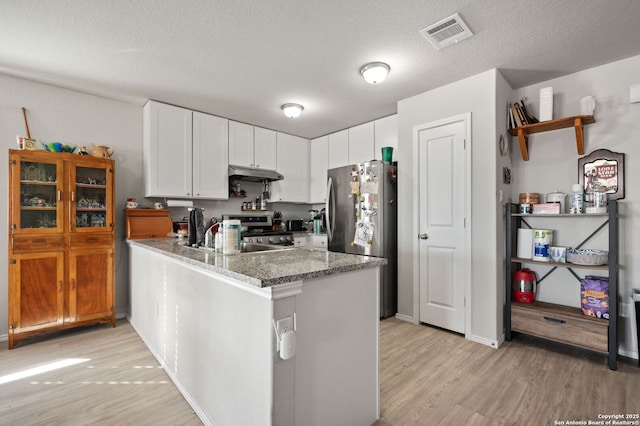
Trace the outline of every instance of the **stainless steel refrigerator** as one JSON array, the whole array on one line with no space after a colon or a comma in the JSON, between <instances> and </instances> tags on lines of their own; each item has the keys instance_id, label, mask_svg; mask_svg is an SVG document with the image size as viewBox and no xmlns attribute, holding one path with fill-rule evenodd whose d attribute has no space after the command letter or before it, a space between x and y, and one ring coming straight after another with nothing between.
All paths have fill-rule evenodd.
<instances>
[{"instance_id":1,"label":"stainless steel refrigerator","mask_svg":"<svg viewBox=\"0 0 640 426\"><path fill-rule=\"evenodd\" d=\"M380 317L384 318L394 315L397 311L397 239L396 166L380 161L374 160L369 162L336 168L328 170L327 193L325 212L328 241L328 247L330 251L387 258L389 263L381 268L380 296Z\"/></svg>"}]
</instances>

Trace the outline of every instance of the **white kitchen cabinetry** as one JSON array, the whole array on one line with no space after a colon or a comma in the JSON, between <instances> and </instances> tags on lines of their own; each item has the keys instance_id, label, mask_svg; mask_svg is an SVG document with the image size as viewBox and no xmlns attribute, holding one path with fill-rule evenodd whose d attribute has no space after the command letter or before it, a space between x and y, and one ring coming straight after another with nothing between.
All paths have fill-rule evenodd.
<instances>
[{"instance_id":1,"label":"white kitchen cabinetry","mask_svg":"<svg viewBox=\"0 0 640 426\"><path fill-rule=\"evenodd\" d=\"M192 111L182 108L156 102L148 101L143 108L143 166L145 185L145 197L192 197Z\"/></svg>"},{"instance_id":2,"label":"white kitchen cabinetry","mask_svg":"<svg viewBox=\"0 0 640 426\"><path fill-rule=\"evenodd\" d=\"M328 135L328 169L349 165L349 134L347 129Z\"/></svg>"},{"instance_id":3,"label":"white kitchen cabinetry","mask_svg":"<svg viewBox=\"0 0 640 426\"><path fill-rule=\"evenodd\" d=\"M273 182L271 186L272 190L271 202L285 202L308 203L309 179L309 141L303 138L278 132L277 135L277 170L284 176L283 180Z\"/></svg>"},{"instance_id":4,"label":"white kitchen cabinetry","mask_svg":"<svg viewBox=\"0 0 640 426\"><path fill-rule=\"evenodd\" d=\"M229 121L229 130L228 141L229 151L228 156L229 164L239 166L254 167L254 126L249 125L233 121Z\"/></svg>"},{"instance_id":5,"label":"white kitchen cabinetry","mask_svg":"<svg viewBox=\"0 0 640 426\"><path fill-rule=\"evenodd\" d=\"M228 140L229 152L229 164L239 166L275 170L277 162L276 157L276 132L272 130L256 127L246 124L233 121L229 121L229 136Z\"/></svg>"},{"instance_id":6,"label":"white kitchen cabinetry","mask_svg":"<svg viewBox=\"0 0 640 426\"><path fill-rule=\"evenodd\" d=\"M228 199L228 120L218 117L193 111L193 190L194 198L221 199Z\"/></svg>"},{"instance_id":7,"label":"white kitchen cabinetry","mask_svg":"<svg viewBox=\"0 0 640 426\"><path fill-rule=\"evenodd\" d=\"M312 248L318 250L322 250L326 251L328 243L327 242L327 235L325 234L313 234L308 236L308 245Z\"/></svg>"},{"instance_id":8,"label":"white kitchen cabinetry","mask_svg":"<svg viewBox=\"0 0 640 426\"><path fill-rule=\"evenodd\" d=\"M393 159L397 158L398 138L398 128L397 113L374 121L374 139L375 143L374 152L374 158L380 160L382 159L381 147L394 147L393 155Z\"/></svg>"},{"instance_id":9,"label":"white kitchen cabinetry","mask_svg":"<svg viewBox=\"0 0 640 426\"><path fill-rule=\"evenodd\" d=\"M163 197L221 199L228 199L227 162L228 120L149 100L143 108L143 165L146 197Z\"/></svg>"},{"instance_id":10,"label":"white kitchen cabinetry","mask_svg":"<svg viewBox=\"0 0 640 426\"><path fill-rule=\"evenodd\" d=\"M255 127L254 160L255 167L272 170L276 170L277 164L277 140L275 131L258 127Z\"/></svg>"},{"instance_id":11,"label":"white kitchen cabinetry","mask_svg":"<svg viewBox=\"0 0 640 426\"><path fill-rule=\"evenodd\" d=\"M309 198L308 202L312 204L322 203L326 202L327 173L328 165L328 136L324 136L310 141L310 165L309 188Z\"/></svg>"},{"instance_id":12,"label":"white kitchen cabinetry","mask_svg":"<svg viewBox=\"0 0 640 426\"><path fill-rule=\"evenodd\" d=\"M294 247L307 247L308 243L308 234L305 232L294 232L293 235L294 240L293 238Z\"/></svg>"},{"instance_id":13,"label":"white kitchen cabinetry","mask_svg":"<svg viewBox=\"0 0 640 426\"><path fill-rule=\"evenodd\" d=\"M363 163L374 159L374 122L368 122L348 129L348 163L351 164Z\"/></svg>"}]
</instances>

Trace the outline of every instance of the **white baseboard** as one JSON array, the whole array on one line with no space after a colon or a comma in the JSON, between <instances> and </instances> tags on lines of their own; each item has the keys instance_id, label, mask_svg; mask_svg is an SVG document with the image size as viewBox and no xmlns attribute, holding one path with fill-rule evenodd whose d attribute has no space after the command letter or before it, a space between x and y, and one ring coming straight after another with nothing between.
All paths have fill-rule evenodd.
<instances>
[{"instance_id":1,"label":"white baseboard","mask_svg":"<svg viewBox=\"0 0 640 426\"><path fill-rule=\"evenodd\" d=\"M499 347L499 341L487 339L482 337L469 334L464 337L468 340L488 346L492 347L496 349Z\"/></svg>"},{"instance_id":2,"label":"white baseboard","mask_svg":"<svg viewBox=\"0 0 640 426\"><path fill-rule=\"evenodd\" d=\"M3 334L5 335L0 335L0 342L4 342L8 340L8 334Z\"/></svg>"},{"instance_id":3,"label":"white baseboard","mask_svg":"<svg viewBox=\"0 0 640 426\"><path fill-rule=\"evenodd\" d=\"M413 317L397 313L395 316L397 319L415 324L419 324L420 323L413 318Z\"/></svg>"}]
</instances>

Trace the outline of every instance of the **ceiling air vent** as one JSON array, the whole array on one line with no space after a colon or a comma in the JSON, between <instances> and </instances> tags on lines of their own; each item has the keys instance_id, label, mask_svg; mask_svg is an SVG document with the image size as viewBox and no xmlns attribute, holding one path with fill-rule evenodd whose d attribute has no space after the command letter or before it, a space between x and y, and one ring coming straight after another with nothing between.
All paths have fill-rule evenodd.
<instances>
[{"instance_id":1,"label":"ceiling air vent","mask_svg":"<svg viewBox=\"0 0 640 426\"><path fill-rule=\"evenodd\" d=\"M460 14L455 14L427 27L419 32L438 49L440 49L472 36L473 34L469 28L459 15Z\"/></svg>"}]
</instances>

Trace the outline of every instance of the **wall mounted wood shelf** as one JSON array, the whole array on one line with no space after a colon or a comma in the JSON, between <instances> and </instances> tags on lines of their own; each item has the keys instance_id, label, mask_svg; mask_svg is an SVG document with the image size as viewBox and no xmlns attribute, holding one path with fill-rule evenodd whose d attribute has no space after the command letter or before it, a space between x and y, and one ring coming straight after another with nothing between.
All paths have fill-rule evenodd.
<instances>
[{"instance_id":1,"label":"wall mounted wood shelf","mask_svg":"<svg viewBox=\"0 0 640 426\"><path fill-rule=\"evenodd\" d=\"M528 134L544 132L573 127L575 128L577 152L580 156L584 154L583 125L595 123L595 118L591 115L589 116L574 116L532 124L526 125L509 130L510 134L518 137L521 152L523 161L529 161L528 146Z\"/></svg>"}]
</instances>

